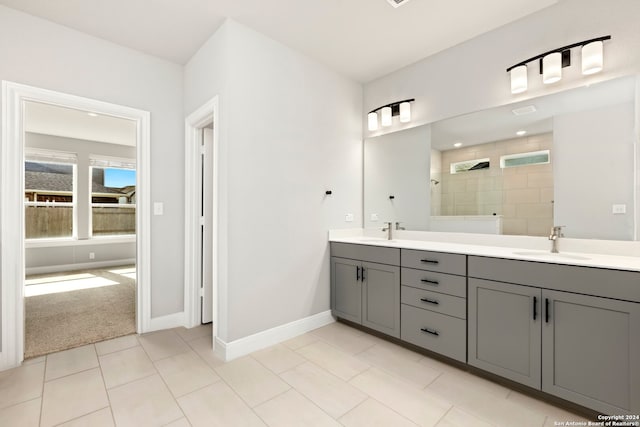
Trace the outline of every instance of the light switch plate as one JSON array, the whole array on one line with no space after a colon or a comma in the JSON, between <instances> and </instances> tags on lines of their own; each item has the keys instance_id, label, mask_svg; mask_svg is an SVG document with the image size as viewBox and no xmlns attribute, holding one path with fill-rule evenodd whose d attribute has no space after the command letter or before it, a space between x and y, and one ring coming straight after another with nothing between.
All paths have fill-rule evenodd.
<instances>
[{"instance_id":1,"label":"light switch plate","mask_svg":"<svg viewBox=\"0 0 640 427\"><path fill-rule=\"evenodd\" d=\"M347 213L345 216L345 222L353 222L354 220L354 215L351 213Z\"/></svg>"},{"instance_id":2,"label":"light switch plate","mask_svg":"<svg viewBox=\"0 0 640 427\"><path fill-rule=\"evenodd\" d=\"M161 202L154 202L153 206L154 210L154 215L163 215L163 203Z\"/></svg>"},{"instance_id":3,"label":"light switch plate","mask_svg":"<svg viewBox=\"0 0 640 427\"><path fill-rule=\"evenodd\" d=\"M374 222L379 220L378 215L379 214L373 213L370 216L370 220Z\"/></svg>"}]
</instances>

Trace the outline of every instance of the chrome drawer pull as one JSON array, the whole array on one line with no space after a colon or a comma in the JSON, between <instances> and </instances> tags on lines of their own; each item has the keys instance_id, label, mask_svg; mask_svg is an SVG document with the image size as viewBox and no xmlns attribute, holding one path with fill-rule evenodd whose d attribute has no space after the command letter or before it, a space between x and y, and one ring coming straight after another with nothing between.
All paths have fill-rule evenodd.
<instances>
[{"instance_id":1,"label":"chrome drawer pull","mask_svg":"<svg viewBox=\"0 0 640 427\"><path fill-rule=\"evenodd\" d=\"M439 261L437 260L423 259L419 260L424 263L437 264L439 264Z\"/></svg>"},{"instance_id":2,"label":"chrome drawer pull","mask_svg":"<svg viewBox=\"0 0 640 427\"><path fill-rule=\"evenodd\" d=\"M437 336L439 336L439 332L438 332L435 330L427 328L421 328L421 330L422 332Z\"/></svg>"},{"instance_id":3,"label":"chrome drawer pull","mask_svg":"<svg viewBox=\"0 0 640 427\"><path fill-rule=\"evenodd\" d=\"M421 279L421 282L430 284L435 285L439 285L439 282L437 281L435 281L427 279Z\"/></svg>"},{"instance_id":4,"label":"chrome drawer pull","mask_svg":"<svg viewBox=\"0 0 640 427\"><path fill-rule=\"evenodd\" d=\"M439 305L439 302L435 300L433 300L426 298L421 298L421 301L427 303L433 304L435 305Z\"/></svg>"}]
</instances>

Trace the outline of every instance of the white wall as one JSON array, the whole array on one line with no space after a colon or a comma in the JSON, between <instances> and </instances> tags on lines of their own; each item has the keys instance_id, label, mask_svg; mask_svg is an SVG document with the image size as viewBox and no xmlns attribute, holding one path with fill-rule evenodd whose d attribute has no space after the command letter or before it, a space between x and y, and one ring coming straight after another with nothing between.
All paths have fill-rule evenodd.
<instances>
[{"instance_id":1,"label":"white wall","mask_svg":"<svg viewBox=\"0 0 640 427\"><path fill-rule=\"evenodd\" d=\"M568 237L619 240L634 240L634 181L628 178L633 175L634 161L634 151L633 140L635 121L635 103L629 103L599 109L568 114L554 117L553 148L552 158L554 173L554 218L555 224L565 225L564 234ZM612 214L613 204L626 204L627 214Z\"/></svg>"},{"instance_id":2,"label":"white wall","mask_svg":"<svg viewBox=\"0 0 640 427\"><path fill-rule=\"evenodd\" d=\"M403 127L411 127L462 114L526 99L640 71L640 26L637 21L640 14L640 2L636 0L563 0L554 5L447 50L441 52L365 85L364 92L364 110L368 111L390 102L408 98L417 98L412 105L412 121ZM563 69L563 79L557 84L543 85L538 74L538 65L532 62L529 74L529 90L521 95L511 95L509 77L506 68L528 58L561 46L608 34L613 38L604 44L605 71L589 77L581 76L578 51L574 49L573 66ZM401 129L399 123L389 128L385 128L385 132ZM374 135L378 132L365 134Z\"/></svg>"},{"instance_id":3,"label":"white wall","mask_svg":"<svg viewBox=\"0 0 640 427\"><path fill-rule=\"evenodd\" d=\"M182 98L182 67L138 52L5 7L0 7L0 79L90 98L145 110L151 112L151 200L165 202L164 216L153 216L151 227L151 315L155 317L183 311L183 254L184 229L183 225L184 150L180 143L184 138Z\"/></svg>"},{"instance_id":4,"label":"white wall","mask_svg":"<svg viewBox=\"0 0 640 427\"><path fill-rule=\"evenodd\" d=\"M220 338L228 342L318 313L329 309L329 278L330 274L327 229L358 226L362 223L362 186L361 149L362 90L361 86L294 51L233 21L227 21L187 65L185 71L185 112L189 113L215 95L220 94L221 131L220 142L220 204L228 207L221 215L221 228L229 233L220 237L226 242L227 254L222 256L220 268L227 294L219 295L222 306L225 299L227 310L221 322ZM354 213L354 223L345 223L345 213ZM333 196L325 196L325 190L333 190Z\"/></svg>"},{"instance_id":5,"label":"white wall","mask_svg":"<svg viewBox=\"0 0 640 427\"><path fill-rule=\"evenodd\" d=\"M429 230L429 222L431 211L430 173L431 151L431 126L422 126L394 133L367 139L364 143L364 216L365 228L382 228L385 222L401 222L404 227L411 230ZM375 213L379 219L375 222L370 218ZM390 199L391 194L394 198Z\"/></svg>"}]
</instances>

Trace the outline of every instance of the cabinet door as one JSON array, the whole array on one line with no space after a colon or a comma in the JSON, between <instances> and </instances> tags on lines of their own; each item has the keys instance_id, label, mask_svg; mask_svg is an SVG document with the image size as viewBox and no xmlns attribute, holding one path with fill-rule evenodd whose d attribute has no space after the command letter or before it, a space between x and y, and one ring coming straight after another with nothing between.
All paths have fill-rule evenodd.
<instances>
[{"instance_id":1,"label":"cabinet door","mask_svg":"<svg viewBox=\"0 0 640 427\"><path fill-rule=\"evenodd\" d=\"M543 328L543 367L542 390L606 414L640 413L640 304L557 291L545 291L543 304L549 308L548 320L545 313Z\"/></svg>"},{"instance_id":2,"label":"cabinet door","mask_svg":"<svg viewBox=\"0 0 640 427\"><path fill-rule=\"evenodd\" d=\"M362 295L363 305L363 315L362 324L383 333L399 338L400 336L400 267L364 262L363 264L364 272L363 291Z\"/></svg>"},{"instance_id":3,"label":"cabinet door","mask_svg":"<svg viewBox=\"0 0 640 427\"><path fill-rule=\"evenodd\" d=\"M361 262L337 257L331 257L331 291L332 313L336 316L358 323L362 323L362 287L360 278L361 266Z\"/></svg>"},{"instance_id":4,"label":"cabinet door","mask_svg":"<svg viewBox=\"0 0 640 427\"><path fill-rule=\"evenodd\" d=\"M477 279L469 279L468 308L468 364L534 388L540 388L541 376L541 289Z\"/></svg>"}]
</instances>

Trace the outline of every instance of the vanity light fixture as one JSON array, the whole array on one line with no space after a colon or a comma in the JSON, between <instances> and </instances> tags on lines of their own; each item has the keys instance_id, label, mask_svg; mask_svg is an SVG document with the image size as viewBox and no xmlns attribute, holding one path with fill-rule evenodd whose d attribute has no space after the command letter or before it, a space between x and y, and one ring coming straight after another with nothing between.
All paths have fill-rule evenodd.
<instances>
[{"instance_id":1,"label":"vanity light fixture","mask_svg":"<svg viewBox=\"0 0 640 427\"><path fill-rule=\"evenodd\" d=\"M526 91L528 87L527 74L528 69L526 64L538 60L539 62L539 72L543 75L543 84L551 84L559 81L562 77L562 68L567 67L571 65L571 48L581 47L582 65L582 74L587 75L597 73L603 69L603 41L612 39L610 35L600 37L587 40L562 47L540 54L507 68L507 72L510 73L511 87L511 93L516 94Z\"/></svg>"},{"instance_id":2,"label":"vanity light fixture","mask_svg":"<svg viewBox=\"0 0 640 427\"><path fill-rule=\"evenodd\" d=\"M519 136L523 136L528 132L525 130L520 130L516 132L516 135Z\"/></svg>"},{"instance_id":3,"label":"vanity light fixture","mask_svg":"<svg viewBox=\"0 0 640 427\"><path fill-rule=\"evenodd\" d=\"M92 112L88 112L87 115L91 117L98 117L98 114Z\"/></svg>"},{"instance_id":4,"label":"vanity light fixture","mask_svg":"<svg viewBox=\"0 0 640 427\"><path fill-rule=\"evenodd\" d=\"M415 99L407 99L382 106L370 111L367 116L368 126L368 131L374 131L378 129L378 111L380 111L380 123L384 128L392 125L394 116L399 116L400 123L408 123L411 119L411 102L415 101Z\"/></svg>"},{"instance_id":5,"label":"vanity light fixture","mask_svg":"<svg viewBox=\"0 0 640 427\"><path fill-rule=\"evenodd\" d=\"M453 144L455 148L458 148L462 146L463 144L461 142L457 142Z\"/></svg>"}]
</instances>

